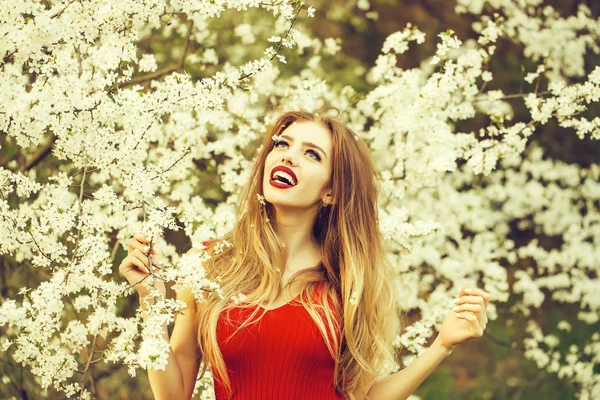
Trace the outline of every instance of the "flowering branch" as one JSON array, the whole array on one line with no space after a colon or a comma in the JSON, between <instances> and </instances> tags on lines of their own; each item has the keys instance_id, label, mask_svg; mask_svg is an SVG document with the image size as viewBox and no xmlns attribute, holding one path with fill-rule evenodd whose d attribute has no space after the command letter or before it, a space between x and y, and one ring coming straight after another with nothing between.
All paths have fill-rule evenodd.
<instances>
[{"instance_id":1,"label":"flowering branch","mask_svg":"<svg viewBox=\"0 0 600 400\"><path fill-rule=\"evenodd\" d=\"M188 148L181 157L177 160L170 166L164 171L157 175L149 179L153 180L161 177L170 170L186 156L192 151L190 150L192 149Z\"/></svg>"},{"instance_id":2,"label":"flowering branch","mask_svg":"<svg viewBox=\"0 0 600 400\"><path fill-rule=\"evenodd\" d=\"M269 61L271 61L278 55L283 43L290 33L300 12L304 5L305 4L300 4L296 12L288 30L287 31L283 39L280 41L278 46L274 53L269 59ZM251 73L247 73L239 78L240 82L245 79L251 76L253 74ZM260 72L262 68L260 68L255 72Z\"/></svg>"},{"instance_id":3,"label":"flowering branch","mask_svg":"<svg viewBox=\"0 0 600 400\"><path fill-rule=\"evenodd\" d=\"M84 394L85 388L85 381L89 370L91 365L95 347L98 336L98 334L95 334L91 345L91 349L89 352L89 356L84 369L83 374L81 381L81 388L79 396L80 399L82 399Z\"/></svg>"},{"instance_id":4,"label":"flowering branch","mask_svg":"<svg viewBox=\"0 0 600 400\"><path fill-rule=\"evenodd\" d=\"M48 142L41 148L36 152L31 160L27 162L18 169L19 172L25 172L30 170L33 168L47 156L51 153L52 148L57 139L55 135L50 131L50 136Z\"/></svg>"},{"instance_id":5,"label":"flowering branch","mask_svg":"<svg viewBox=\"0 0 600 400\"><path fill-rule=\"evenodd\" d=\"M167 67L161 70L131 78L130 80L116 84L115 88L122 88L139 84L149 81L155 80L174 72L183 71L185 64L191 45L191 38L193 31L193 27L194 25L192 20L190 20L188 26L188 33L185 41L185 45L182 57L178 64Z\"/></svg>"},{"instance_id":6,"label":"flowering branch","mask_svg":"<svg viewBox=\"0 0 600 400\"><path fill-rule=\"evenodd\" d=\"M79 226L82 220L83 212L83 202L84 186L86 179L87 168L88 158L89 157L85 156L84 166L83 171L83 175L81 179L78 206L78 223L76 227L77 231L77 236L75 240L75 243L73 252L73 256L69 264L68 268L69 270L77 256L77 252L79 247L79 243L81 235L81 230Z\"/></svg>"},{"instance_id":7,"label":"flowering branch","mask_svg":"<svg viewBox=\"0 0 600 400\"><path fill-rule=\"evenodd\" d=\"M66 10L72 4L80 0L70 0L65 6L54 15L53 15L49 18L54 19L59 18Z\"/></svg>"}]
</instances>

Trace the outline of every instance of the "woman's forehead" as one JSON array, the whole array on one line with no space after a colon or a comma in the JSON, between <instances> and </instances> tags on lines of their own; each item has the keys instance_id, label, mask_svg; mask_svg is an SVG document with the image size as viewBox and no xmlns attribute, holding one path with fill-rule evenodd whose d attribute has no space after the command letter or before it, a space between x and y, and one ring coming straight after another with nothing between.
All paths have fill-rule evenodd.
<instances>
[{"instance_id":1,"label":"woman's forehead","mask_svg":"<svg viewBox=\"0 0 600 400\"><path fill-rule=\"evenodd\" d=\"M290 137L295 140L299 140L310 141L320 145L331 147L332 143L332 139L331 134L324 126L319 123L311 121L295 121L285 129L282 133Z\"/></svg>"}]
</instances>

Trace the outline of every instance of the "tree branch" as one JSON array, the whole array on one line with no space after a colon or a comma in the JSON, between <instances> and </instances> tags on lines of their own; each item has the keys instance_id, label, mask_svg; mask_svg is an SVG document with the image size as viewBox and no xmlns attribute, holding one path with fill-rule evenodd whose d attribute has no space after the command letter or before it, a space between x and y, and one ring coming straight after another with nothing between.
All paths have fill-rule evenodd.
<instances>
[{"instance_id":1,"label":"tree branch","mask_svg":"<svg viewBox=\"0 0 600 400\"><path fill-rule=\"evenodd\" d=\"M134 77L128 81L117 84L115 88L121 88L131 86L151 80L158 79L173 72L178 71L181 67L178 65L172 65L172 66L146 74Z\"/></svg>"},{"instance_id":2,"label":"tree branch","mask_svg":"<svg viewBox=\"0 0 600 400\"><path fill-rule=\"evenodd\" d=\"M177 65L172 65L163 69L159 70L146 74L134 77L128 81L117 84L115 88L122 88L139 84L144 82L153 80L158 79L173 72L184 70L185 62L191 46L191 38L194 26L193 21L189 20L188 33L182 57L180 61Z\"/></svg>"},{"instance_id":3,"label":"tree branch","mask_svg":"<svg viewBox=\"0 0 600 400\"><path fill-rule=\"evenodd\" d=\"M47 156L51 153L53 146L57 139L53 132L50 132L50 137L48 141L42 148L38 149L31 160L27 162L18 169L18 172L25 172L30 170L38 164Z\"/></svg>"},{"instance_id":4,"label":"tree branch","mask_svg":"<svg viewBox=\"0 0 600 400\"><path fill-rule=\"evenodd\" d=\"M190 148L187 148L184 154L177 160L168 168L164 171L157 175L151 178L151 180L157 179L170 170L180 161L188 154L192 151L191 150Z\"/></svg>"},{"instance_id":5,"label":"tree branch","mask_svg":"<svg viewBox=\"0 0 600 400\"><path fill-rule=\"evenodd\" d=\"M56 14L50 17L52 19L54 19L60 17L68 7L76 1L79 1L77 0L72 0Z\"/></svg>"},{"instance_id":6,"label":"tree branch","mask_svg":"<svg viewBox=\"0 0 600 400\"><path fill-rule=\"evenodd\" d=\"M290 26L284 37L284 38L280 41L275 53L269 60L270 61L271 61L275 58L282 46L284 41L289 35L302 8L303 8L303 4L300 4L298 8ZM243 81L242 80L247 78L253 74L249 73L239 78L239 81ZM260 72L261 69L259 67L258 71Z\"/></svg>"},{"instance_id":7,"label":"tree branch","mask_svg":"<svg viewBox=\"0 0 600 400\"><path fill-rule=\"evenodd\" d=\"M93 339L91 352L90 350L89 355L84 371L83 372L83 376L81 380L81 389L79 397L79 399L82 399L85 388L85 380L90 367L98 335L99 334L96 334Z\"/></svg>"}]
</instances>

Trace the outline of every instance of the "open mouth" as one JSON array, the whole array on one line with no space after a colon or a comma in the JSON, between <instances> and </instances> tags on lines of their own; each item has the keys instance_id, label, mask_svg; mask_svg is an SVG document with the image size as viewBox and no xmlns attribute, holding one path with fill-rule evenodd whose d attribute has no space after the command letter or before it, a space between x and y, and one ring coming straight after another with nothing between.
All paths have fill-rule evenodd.
<instances>
[{"instance_id":1,"label":"open mouth","mask_svg":"<svg viewBox=\"0 0 600 400\"><path fill-rule=\"evenodd\" d=\"M297 185L297 179L293 171L286 167L280 166L276 166L273 170L271 174L271 180L276 183L282 184L288 187L292 187Z\"/></svg>"}]
</instances>

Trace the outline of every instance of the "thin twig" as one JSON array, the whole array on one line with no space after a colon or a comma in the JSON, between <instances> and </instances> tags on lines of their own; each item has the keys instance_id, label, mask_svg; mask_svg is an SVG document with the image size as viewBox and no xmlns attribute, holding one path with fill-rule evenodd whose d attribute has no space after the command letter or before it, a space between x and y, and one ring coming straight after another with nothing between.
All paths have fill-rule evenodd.
<instances>
[{"instance_id":1,"label":"thin twig","mask_svg":"<svg viewBox=\"0 0 600 400\"><path fill-rule=\"evenodd\" d=\"M146 74L134 77L126 82L122 82L116 85L116 88L121 88L134 85L140 83L151 80L157 79L176 71L180 68L178 65L173 65L160 70L159 70Z\"/></svg>"},{"instance_id":2,"label":"thin twig","mask_svg":"<svg viewBox=\"0 0 600 400\"><path fill-rule=\"evenodd\" d=\"M485 337L494 343L498 345L506 347L515 350L524 351L514 344L516 343L504 340L497 338L490 333L488 332L484 332L483 336Z\"/></svg>"},{"instance_id":3,"label":"thin twig","mask_svg":"<svg viewBox=\"0 0 600 400\"><path fill-rule=\"evenodd\" d=\"M270 57L269 61L272 61L278 54L282 46L284 41L286 40L290 33L300 12L303 7L303 4L300 4L296 13L289 28L284 37L280 42L275 52L271 58ZM243 81L242 80L247 78L253 74L249 73L239 78L239 81ZM258 72L262 71L259 67Z\"/></svg>"},{"instance_id":4,"label":"thin twig","mask_svg":"<svg viewBox=\"0 0 600 400\"><path fill-rule=\"evenodd\" d=\"M113 262L119 247L119 241L117 240L115 240L115 244L114 244L112 249L111 252L111 263Z\"/></svg>"},{"instance_id":5,"label":"thin twig","mask_svg":"<svg viewBox=\"0 0 600 400\"><path fill-rule=\"evenodd\" d=\"M50 17L52 19L54 19L60 17L68 7L76 1L79 1L77 0L72 0L56 14Z\"/></svg>"},{"instance_id":6,"label":"thin twig","mask_svg":"<svg viewBox=\"0 0 600 400\"><path fill-rule=\"evenodd\" d=\"M137 285L141 283L149 277L152 275L146 275L146 276L134 284L127 287L126 289L128 290L133 288ZM153 275L155 279L164 280L161 278L157 275L151 274Z\"/></svg>"},{"instance_id":7,"label":"thin twig","mask_svg":"<svg viewBox=\"0 0 600 400\"><path fill-rule=\"evenodd\" d=\"M536 81L536 85L534 90L534 94L538 95L538 91L542 77L538 77L538 79Z\"/></svg>"},{"instance_id":8,"label":"thin twig","mask_svg":"<svg viewBox=\"0 0 600 400\"><path fill-rule=\"evenodd\" d=\"M57 262L55 261L50 257L42 251L42 250L35 239L35 238L31 232L32 231L28 231L28 232L32 239L39 252L46 258L51 261L52 264L59 266L62 266ZM16 226L16 221L15 224Z\"/></svg>"},{"instance_id":9,"label":"thin twig","mask_svg":"<svg viewBox=\"0 0 600 400\"><path fill-rule=\"evenodd\" d=\"M126 82L123 82L116 85L116 88L122 88L130 86L152 80L158 79L173 72L179 71L184 69L185 62L191 46L191 38L194 26L193 21L190 20L186 41L183 54L180 62L176 65L172 65L163 69L153 72L135 77Z\"/></svg>"},{"instance_id":10,"label":"thin twig","mask_svg":"<svg viewBox=\"0 0 600 400\"><path fill-rule=\"evenodd\" d=\"M261 6L280 6L284 4L282 3L264 3L262 2L258 4Z\"/></svg>"},{"instance_id":11,"label":"thin twig","mask_svg":"<svg viewBox=\"0 0 600 400\"><path fill-rule=\"evenodd\" d=\"M155 121L153 119L150 124L142 134L139 139L135 146L134 146L133 150L137 150L136 149L141 142L143 138L148 131L152 126Z\"/></svg>"},{"instance_id":12,"label":"thin twig","mask_svg":"<svg viewBox=\"0 0 600 400\"><path fill-rule=\"evenodd\" d=\"M164 171L160 173L160 174L153 177L150 179L152 180L156 179L160 177L170 170L180 161L188 154L192 151L190 150L192 149L188 148L185 153L168 168Z\"/></svg>"},{"instance_id":13,"label":"thin twig","mask_svg":"<svg viewBox=\"0 0 600 400\"><path fill-rule=\"evenodd\" d=\"M91 360L93 356L98 334L96 334L93 339L93 340L87 363L83 372L83 376L81 380L81 389L79 397L81 399L83 396L84 391L85 387L85 380L91 364Z\"/></svg>"},{"instance_id":14,"label":"thin twig","mask_svg":"<svg viewBox=\"0 0 600 400\"><path fill-rule=\"evenodd\" d=\"M3 57L2 61L1 59L2 64L0 65L4 66L6 60L10 59L12 56L18 52L18 49L15 49L10 53Z\"/></svg>"},{"instance_id":15,"label":"thin twig","mask_svg":"<svg viewBox=\"0 0 600 400\"><path fill-rule=\"evenodd\" d=\"M522 93L518 94L513 94L504 96L500 98L496 100L499 101L518 98L522 98L527 97L527 96L532 93ZM548 95L553 93L549 91L542 91L544 92L535 93L531 92L536 95ZM484 97L483 97L475 100L472 102L489 101L489 99Z\"/></svg>"},{"instance_id":16,"label":"thin twig","mask_svg":"<svg viewBox=\"0 0 600 400\"><path fill-rule=\"evenodd\" d=\"M80 186L79 206L78 209L78 223L81 221L83 212L83 207L82 205L84 189L87 172L87 168L88 158L86 153L84 164L84 168ZM77 253L78 248L81 234L81 230L77 227L77 236L72 261L69 265L69 267L71 266L75 257Z\"/></svg>"},{"instance_id":17,"label":"thin twig","mask_svg":"<svg viewBox=\"0 0 600 400\"><path fill-rule=\"evenodd\" d=\"M184 68L186 59L189 52L189 50L191 46L191 38L193 30L194 24L193 20L190 20L189 23L188 30L188 34L187 36L183 54L180 63L179 68L182 69Z\"/></svg>"},{"instance_id":18,"label":"thin twig","mask_svg":"<svg viewBox=\"0 0 600 400\"><path fill-rule=\"evenodd\" d=\"M100 170L102 169L97 167L95 168L88 169L87 173L88 172L95 172ZM71 174L71 178L74 178L80 174L83 173L83 170L82 170L72 175ZM112 161L116 161L116 158L115 160Z\"/></svg>"},{"instance_id":19,"label":"thin twig","mask_svg":"<svg viewBox=\"0 0 600 400\"><path fill-rule=\"evenodd\" d=\"M484 91L488 83L487 81L484 81L480 89L479 90L478 94L482 94Z\"/></svg>"}]
</instances>

